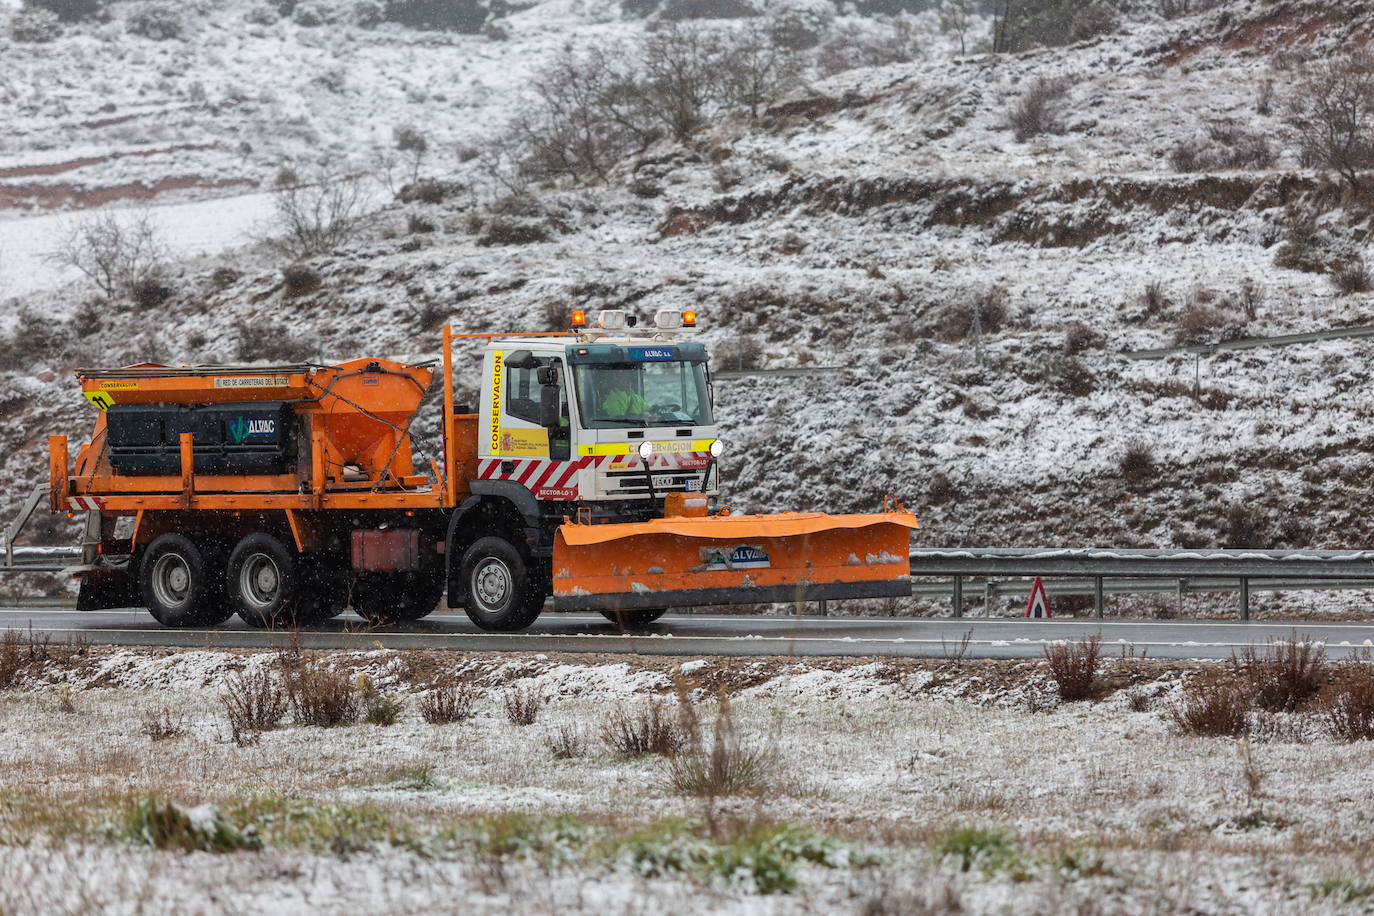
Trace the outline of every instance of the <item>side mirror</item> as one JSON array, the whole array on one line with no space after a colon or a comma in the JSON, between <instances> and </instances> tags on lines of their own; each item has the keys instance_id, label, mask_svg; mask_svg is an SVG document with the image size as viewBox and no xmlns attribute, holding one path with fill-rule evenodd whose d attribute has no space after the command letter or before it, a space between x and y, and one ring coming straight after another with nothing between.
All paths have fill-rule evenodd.
<instances>
[{"instance_id":1,"label":"side mirror","mask_svg":"<svg viewBox=\"0 0 1374 916\"><path fill-rule=\"evenodd\" d=\"M559 374L556 368L552 366L544 366L537 369L536 377L539 385L543 387L552 387L557 388L559 385Z\"/></svg>"},{"instance_id":2,"label":"side mirror","mask_svg":"<svg viewBox=\"0 0 1374 916\"><path fill-rule=\"evenodd\" d=\"M561 399L559 393L559 389L556 385L541 384L540 393L539 422L541 426L547 429L558 428L560 421L560 409Z\"/></svg>"},{"instance_id":3,"label":"side mirror","mask_svg":"<svg viewBox=\"0 0 1374 916\"><path fill-rule=\"evenodd\" d=\"M538 365L537 358L528 350L520 350L512 353L504 360L505 364L508 368L519 369L535 369Z\"/></svg>"}]
</instances>

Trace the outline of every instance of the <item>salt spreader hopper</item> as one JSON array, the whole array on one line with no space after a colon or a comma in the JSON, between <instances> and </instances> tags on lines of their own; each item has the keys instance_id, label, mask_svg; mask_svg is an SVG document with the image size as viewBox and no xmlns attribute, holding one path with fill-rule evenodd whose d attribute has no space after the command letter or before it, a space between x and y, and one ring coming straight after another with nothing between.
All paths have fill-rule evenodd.
<instances>
[{"instance_id":1,"label":"salt spreader hopper","mask_svg":"<svg viewBox=\"0 0 1374 916\"><path fill-rule=\"evenodd\" d=\"M484 630L515 631L533 622L551 596L553 611L594 610L627 624L647 624L672 607L910 595L908 541L918 521L893 500L876 514L834 516L818 513L736 516L714 507L723 445L717 435L705 347L694 339L695 313L664 310L644 329L622 311L604 311L593 329L577 311L568 334L456 335L445 328L442 343L441 459L417 469L412 425L436 374L432 367L365 358L332 365L168 367L150 364L78 371L84 396L99 411L94 432L71 465L65 436L50 439L50 502L54 511L89 511L82 562L70 571L81 579L80 608L142 604L168 626L214 625L236 613L254 626L309 625L351 608L375 623L414 620L431 612L444 594ZM485 339L476 410L455 403L453 341L464 337Z\"/></svg>"}]
</instances>

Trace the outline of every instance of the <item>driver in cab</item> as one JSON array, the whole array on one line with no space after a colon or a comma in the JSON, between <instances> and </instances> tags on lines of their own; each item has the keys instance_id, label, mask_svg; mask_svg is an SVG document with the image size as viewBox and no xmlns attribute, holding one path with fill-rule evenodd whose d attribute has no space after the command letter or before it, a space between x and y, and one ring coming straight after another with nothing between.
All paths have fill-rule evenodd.
<instances>
[{"instance_id":1,"label":"driver in cab","mask_svg":"<svg viewBox=\"0 0 1374 916\"><path fill-rule=\"evenodd\" d=\"M620 381L610 378L605 378L601 386L601 395L600 406L603 416L607 418L642 418L649 414L650 406L644 397L626 387Z\"/></svg>"}]
</instances>

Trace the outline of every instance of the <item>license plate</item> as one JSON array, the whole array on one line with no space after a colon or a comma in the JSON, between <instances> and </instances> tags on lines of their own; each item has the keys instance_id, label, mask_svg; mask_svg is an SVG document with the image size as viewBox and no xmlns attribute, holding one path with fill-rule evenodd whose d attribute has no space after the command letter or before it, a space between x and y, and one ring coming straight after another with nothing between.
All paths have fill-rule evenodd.
<instances>
[{"instance_id":1,"label":"license plate","mask_svg":"<svg viewBox=\"0 0 1374 916\"><path fill-rule=\"evenodd\" d=\"M699 478L692 478L687 481L686 488L688 492L699 492L702 488L702 480Z\"/></svg>"}]
</instances>

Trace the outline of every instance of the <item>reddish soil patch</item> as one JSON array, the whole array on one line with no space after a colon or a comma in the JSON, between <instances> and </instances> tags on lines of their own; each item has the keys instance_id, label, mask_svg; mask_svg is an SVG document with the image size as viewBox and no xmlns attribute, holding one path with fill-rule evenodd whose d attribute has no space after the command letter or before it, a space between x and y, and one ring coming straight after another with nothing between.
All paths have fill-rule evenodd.
<instances>
[{"instance_id":1,"label":"reddish soil patch","mask_svg":"<svg viewBox=\"0 0 1374 916\"><path fill-rule=\"evenodd\" d=\"M58 163L0 168L0 179L57 174L93 165L128 157L144 157L167 153L202 150L216 148L217 144L187 144L163 148L118 152L103 156L81 158Z\"/></svg>"},{"instance_id":2,"label":"reddish soil patch","mask_svg":"<svg viewBox=\"0 0 1374 916\"><path fill-rule=\"evenodd\" d=\"M0 186L0 210L11 209L46 210L66 208L77 209L91 208L122 200L150 200L164 194L190 189L217 189L237 187L256 187L256 182L246 179L231 179L209 183L198 176L176 176L163 179L151 185L130 184L91 188L84 188L69 184L54 185Z\"/></svg>"}]
</instances>

